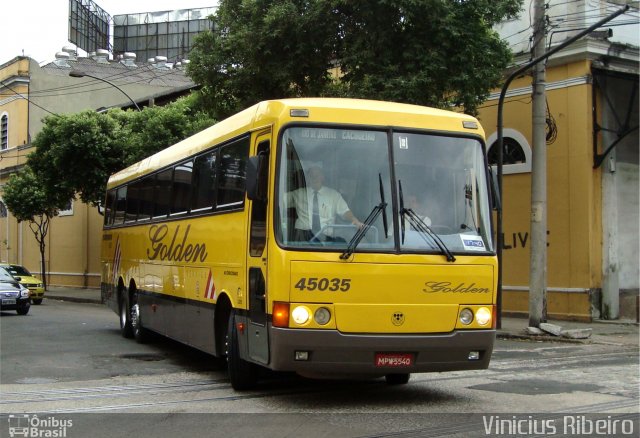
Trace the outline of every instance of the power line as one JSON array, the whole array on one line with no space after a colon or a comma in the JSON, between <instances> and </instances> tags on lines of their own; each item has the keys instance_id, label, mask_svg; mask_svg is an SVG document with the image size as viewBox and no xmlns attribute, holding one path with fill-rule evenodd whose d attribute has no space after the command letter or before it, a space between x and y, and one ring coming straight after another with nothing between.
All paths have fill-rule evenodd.
<instances>
[{"instance_id":1,"label":"power line","mask_svg":"<svg viewBox=\"0 0 640 438\"><path fill-rule=\"evenodd\" d=\"M45 89L39 90L31 94L34 96L54 91L59 91L71 89L76 90L79 88L84 88L96 85L103 81L92 79L83 83L73 84ZM116 79L124 79L138 75L141 73L145 73L153 70L154 67L147 65L140 69L124 71L105 76L104 79L112 81ZM168 71L155 75L152 77L142 77L138 80L125 82L121 86L143 82L147 80L151 81L157 79L161 79L169 75L175 74L175 70L166 70ZM94 90L100 90L105 88L98 88ZM65 93L61 93L58 95L64 95ZM87 91L94 91L93 90L84 90ZM70 94L76 94L74 93L67 93Z\"/></svg>"},{"instance_id":2,"label":"power line","mask_svg":"<svg viewBox=\"0 0 640 438\"><path fill-rule=\"evenodd\" d=\"M104 81L96 80L95 79L76 85L68 85L68 86L39 90L28 95L33 98L56 97L60 97L105 90L114 87L103 85ZM143 77L134 81L129 81L123 84L118 84L119 86L134 85L139 83L163 78L176 73L172 70L167 70L169 71L153 76L155 77ZM72 91L59 92L55 93L56 90L74 90ZM107 79L119 75L112 75L110 76L106 76ZM134 72L129 75L134 77ZM149 70L154 67L146 67ZM94 87L97 85L101 85L102 86ZM87 89L80 89L82 88L89 88Z\"/></svg>"},{"instance_id":3,"label":"power line","mask_svg":"<svg viewBox=\"0 0 640 438\"><path fill-rule=\"evenodd\" d=\"M59 117L59 115L50 111L34 102L20 93L16 91L8 85L3 82L5 81L0 80L0 84L7 88L17 95L26 100L30 103L48 113L57 117Z\"/></svg>"}]
</instances>

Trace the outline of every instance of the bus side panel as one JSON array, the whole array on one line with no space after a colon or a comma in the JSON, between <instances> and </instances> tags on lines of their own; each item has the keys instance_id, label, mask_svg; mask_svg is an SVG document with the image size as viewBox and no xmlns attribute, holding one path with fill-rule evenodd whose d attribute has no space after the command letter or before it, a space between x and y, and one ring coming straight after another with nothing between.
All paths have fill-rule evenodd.
<instances>
[{"instance_id":1,"label":"bus side panel","mask_svg":"<svg viewBox=\"0 0 640 438\"><path fill-rule=\"evenodd\" d=\"M215 309L214 300L217 296L216 283L215 279L219 277L215 272L215 269L186 266L184 270L185 280L185 321L188 322L190 329L188 335L189 344L197 348L212 354L215 353L214 320Z\"/></svg>"},{"instance_id":2,"label":"bus side panel","mask_svg":"<svg viewBox=\"0 0 640 438\"><path fill-rule=\"evenodd\" d=\"M152 242L145 238L139 244L128 248L141 260L139 288L142 320L144 327L209 353L215 353L215 336L214 325L216 302L222 294L228 295L233 305L246 308L244 269L245 265L244 252L246 247L245 224L240 217L245 212L235 212L159 225L167 229ZM152 231L138 234L145 236L158 236ZM149 258L156 255L155 260Z\"/></svg>"}]
</instances>

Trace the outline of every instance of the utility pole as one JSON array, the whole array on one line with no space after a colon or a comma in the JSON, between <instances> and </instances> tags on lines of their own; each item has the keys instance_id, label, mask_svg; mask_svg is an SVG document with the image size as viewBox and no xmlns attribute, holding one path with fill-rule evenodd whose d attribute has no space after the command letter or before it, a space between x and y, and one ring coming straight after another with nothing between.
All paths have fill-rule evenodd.
<instances>
[{"instance_id":1,"label":"utility pole","mask_svg":"<svg viewBox=\"0 0 640 438\"><path fill-rule=\"evenodd\" d=\"M518 68L509 75L502 87L498 101L497 118L497 137L498 157L497 170L499 190L502 198L503 156L504 140L503 136L504 118L504 104L507 92L510 85L514 79L532 67L544 61L553 55L607 23L620 15L629 11L630 7L628 4L611 14L546 52ZM503 241L502 230L502 215L499 210L497 217L497 228L498 234L497 239L498 245L497 250L497 254L499 262L498 283L498 312L501 312L502 276L503 265L502 262L502 245ZM546 165L546 152L543 163ZM546 255L546 242L543 246ZM546 213L545 216L545 225L544 230L546 227ZM540 312L541 316L547 310ZM535 148L544 150L545 145L541 148ZM538 326L535 323L530 326ZM543 266L546 267L546 260ZM542 284L547 284L545 280ZM529 315L534 315L531 311ZM544 302L546 301L546 294Z\"/></svg>"},{"instance_id":2,"label":"utility pole","mask_svg":"<svg viewBox=\"0 0 640 438\"><path fill-rule=\"evenodd\" d=\"M540 62L535 65L533 72L532 97L532 144L533 142L531 185L531 244L530 267L529 307L529 326L538 327L541 322L546 322L547 306L547 183L546 125L545 62ZM546 46L546 13L545 0L535 0L532 58L537 59L545 54Z\"/></svg>"}]
</instances>

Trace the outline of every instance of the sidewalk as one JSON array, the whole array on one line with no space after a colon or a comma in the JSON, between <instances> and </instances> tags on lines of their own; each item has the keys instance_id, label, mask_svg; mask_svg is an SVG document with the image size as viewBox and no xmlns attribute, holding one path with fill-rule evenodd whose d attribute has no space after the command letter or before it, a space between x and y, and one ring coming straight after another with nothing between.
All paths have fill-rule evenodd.
<instances>
[{"instance_id":1,"label":"sidewalk","mask_svg":"<svg viewBox=\"0 0 640 438\"><path fill-rule=\"evenodd\" d=\"M501 326L496 336L500 339L518 339L535 341L556 342L593 343L618 344L628 346L639 346L639 327L637 323L623 320L617 321L610 321L596 320L591 323L568 321L549 321L549 323L559 326L564 330L579 330L591 329L590 337L586 339L570 339L549 334L541 335L532 335L527 333L528 319L513 317L502 317ZM85 289L81 288L61 287L51 286L45 294L45 298L73 302L101 304L101 294L99 289L95 288Z\"/></svg>"}]
</instances>

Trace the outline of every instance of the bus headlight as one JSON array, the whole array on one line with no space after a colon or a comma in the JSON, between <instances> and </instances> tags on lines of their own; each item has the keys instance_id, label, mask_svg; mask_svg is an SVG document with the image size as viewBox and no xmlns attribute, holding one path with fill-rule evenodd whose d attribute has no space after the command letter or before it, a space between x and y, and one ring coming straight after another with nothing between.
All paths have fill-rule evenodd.
<instances>
[{"instance_id":1,"label":"bus headlight","mask_svg":"<svg viewBox=\"0 0 640 438\"><path fill-rule=\"evenodd\" d=\"M459 319L461 323L465 325L469 325L473 320L473 313L470 308L465 308L460 312Z\"/></svg>"},{"instance_id":2,"label":"bus headlight","mask_svg":"<svg viewBox=\"0 0 640 438\"><path fill-rule=\"evenodd\" d=\"M324 307L320 307L315 311L314 315L314 319L317 324L321 325L325 325L329 322L331 318L331 314L329 310L328 309Z\"/></svg>"},{"instance_id":3,"label":"bus headlight","mask_svg":"<svg viewBox=\"0 0 640 438\"><path fill-rule=\"evenodd\" d=\"M304 324L309 321L310 316L310 312L309 311L306 307L302 306L297 306L299 307L294 308L291 314L292 318L295 323L300 325Z\"/></svg>"},{"instance_id":4,"label":"bus headlight","mask_svg":"<svg viewBox=\"0 0 640 438\"><path fill-rule=\"evenodd\" d=\"M482 326L486 325L490 323L492 318L492 314L491 310L485 307L480 307L476 312L476 320L478 324Z\"/></svg>"}]
</instances>

